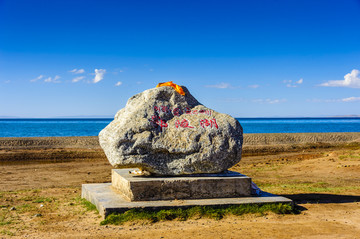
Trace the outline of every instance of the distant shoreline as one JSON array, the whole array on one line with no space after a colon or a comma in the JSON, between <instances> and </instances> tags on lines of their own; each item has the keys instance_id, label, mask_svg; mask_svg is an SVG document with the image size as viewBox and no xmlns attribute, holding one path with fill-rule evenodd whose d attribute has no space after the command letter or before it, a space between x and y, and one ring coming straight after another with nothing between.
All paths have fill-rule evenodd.
<instances>
[{"instance_id":1,"label":"distant shoreline","mask_svg":"<svg viewBox=\"0 0 360 239\"><path fill-rule=\"evenodd\" d=\"M354 132L350 133L268 133L244 134L244 147L261 146L295 145L304 144L325 144L332 145L356 142L360 142L360 132ZM101 149L100 147L97 136L76 136L72 137L0 137L0 149L40 149L65 148Z\"/></svg>"},{"instance_id":2,"label":"distant shoreline","mask_svg":"<svg viewBox=\"0 0 360 239\"><path fill-rule=\"evenodd\" d=\"M76 137L97 136L101 130L105 128L114 118L27 118L17 119L0 119L0 137ZM268 134L275 133L337 133L360 132L360 118L342 118L338 117L330 118L304 118L236 118L243 127L244 133L249 134L260 134L264 133Z\"/></svg>"},{"instance_id":3,"label":"distant shoreline","mask_svg":"<svg viewBox=\"0 0 360 239\"><path fill-rule=\"evenodd\" d=\"M36 117L32 118L33 117L0 117L0 120L111 120L115 117L43 117L45 118L40 117L40 118ZM236 119L332 119L330 118L339 119L359 119L360 115L356 116L355 115L353 116L333 116L313 117L233 117Z\"/></svg>"}]
</instances>

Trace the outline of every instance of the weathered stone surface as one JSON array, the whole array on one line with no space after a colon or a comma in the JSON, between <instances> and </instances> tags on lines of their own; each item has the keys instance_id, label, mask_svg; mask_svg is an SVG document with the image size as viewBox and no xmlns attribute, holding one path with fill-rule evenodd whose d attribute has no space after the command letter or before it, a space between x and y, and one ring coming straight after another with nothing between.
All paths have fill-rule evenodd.
<instances>
[{"instance_id":1,"label":"weathered stone surface","mask_svg":"<svg viewBox=\"0 0 360 239\"><path fill-rule=\"evenodd\" d=\"M145 201L164 200L187 199L199 199L222 198L234 198L238 197L251 196L251 178L239 173L231 171L227 171L223 173L211 174L204 174L188 175L173 177L165 176L161 177L157 176L149 176L145 177L141 176L137 176L130 174L128 169L112 169L112 187L122 194L124 198L130 201Z\"/></svg>"},{"instance_id":2,"label":"weathered stone surface","mask_svg":"<svg viewBox=\"0 0 360 239\"><path fill-rule=\"evenodd\" d=\"M243 134L241 125L237 120L228 115L216 112L199 103L184 86L183 88L186 94L182 96L170 87L160 87L147 90L130 98L125 107L118 112L112 122L100 132L99 137L100 144L104 151L110 163L117 168L134 167L149 171L154 174L165 175L175 175L205 173L216 173L224 171L240 161L242 148Z\"/></svg>"}]
</instances>

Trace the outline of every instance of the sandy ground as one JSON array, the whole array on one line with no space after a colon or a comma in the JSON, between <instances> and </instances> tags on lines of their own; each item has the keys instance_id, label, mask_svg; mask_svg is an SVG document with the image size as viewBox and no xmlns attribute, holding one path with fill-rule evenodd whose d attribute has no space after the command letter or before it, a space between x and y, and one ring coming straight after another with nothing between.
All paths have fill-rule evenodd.
<instances>
[{"instance_id":1,"label":"sandy ground","mask_svg":"<svg viewBox=\"0 0 360 239\"><path fill-rule=\"evenodd\" d=\"M0 141L0 238L205 238L360 238L360 146L356 136L345 136L349 138L338 141L317 141L286 144L272 144L278 140L268 138L266 143L248 145L241 162L231 169L249 175L263 190L285 196L294 200L301 209L300 214L290 215L279 215L271 213L264 215L229 216L221 220L205 219L182 221L170 221L153 223L145 222L133 222L118 226L99 226L102 219L96 212L86 210L80 199L82 183L110 182L111 167L100 149L93 147L77 146L72 148L57 145L37 147L9 146L9 142Z\"/></svg>"}]
</instances>

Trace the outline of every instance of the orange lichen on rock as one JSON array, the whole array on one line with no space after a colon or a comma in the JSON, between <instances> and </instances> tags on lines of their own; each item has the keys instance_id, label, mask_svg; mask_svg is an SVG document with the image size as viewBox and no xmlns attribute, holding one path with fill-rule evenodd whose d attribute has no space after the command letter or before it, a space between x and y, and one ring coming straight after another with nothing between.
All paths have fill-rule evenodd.
<instances>
[{"instance_id":1,"label":"orange lichen on rock","mask_svg":"<svg viewBox=\"0 0 360 239\"><path fill-rule=\"evenodd\" d=\"M180 94L184 96L185 94L185 93L182 88L182 87L176 84L171 81L163 83L159 83L156 87L169 86L173 87L175 90L176 91Z\"/></svg>"}]
</instances>

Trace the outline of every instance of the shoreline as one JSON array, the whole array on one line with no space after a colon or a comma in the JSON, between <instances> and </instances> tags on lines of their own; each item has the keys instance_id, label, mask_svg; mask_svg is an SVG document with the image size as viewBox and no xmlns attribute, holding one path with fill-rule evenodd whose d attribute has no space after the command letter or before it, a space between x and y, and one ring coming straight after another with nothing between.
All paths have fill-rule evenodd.
<instances>
[{"instance_id":1,"label":"shoreline","mask_svg":"<svg viewBox=\"0 0 360 239\"><path fill-rule=\"evenodd\" d=\"M356 142L360 143L360 132L354 132L350 133L346 132L347 133L270 133L248 134L244 134L244 141L243 148L250 148L254 146L277 146L281 145L285 146L294 145L318 144L335 145ZM84 149L101 149L98 140L98 136L76 136L72 137L0 137L0 150L25 149L59 149L63 148Z\"/></svg>"}]
</instances>

